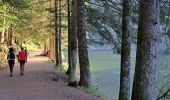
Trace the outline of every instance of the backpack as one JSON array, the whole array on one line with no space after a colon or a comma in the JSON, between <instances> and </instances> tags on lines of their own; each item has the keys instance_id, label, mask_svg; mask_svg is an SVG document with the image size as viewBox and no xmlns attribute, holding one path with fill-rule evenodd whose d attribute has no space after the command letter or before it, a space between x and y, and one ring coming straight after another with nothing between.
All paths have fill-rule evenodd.
<instances>
[{"instance_id":1,"label":"backpack","mask_svg":"<svg viewBox=\"0 0 170 100\"><path fill-rule=\"evenodd\" d=\"M13 52L9 52L8 55L8 60L15 60L15 54Z\"/></svg>"},{"instance_id":2,"label":"backpack","mask_svg":"<svg viewBox=\"0 0 170 100\"><path fill-rule=\"evenodd\" d=\"M20 51L19 54L19 60L25 60L26 58L26 52L22 51Z\"/></svg>"}]
</instances>

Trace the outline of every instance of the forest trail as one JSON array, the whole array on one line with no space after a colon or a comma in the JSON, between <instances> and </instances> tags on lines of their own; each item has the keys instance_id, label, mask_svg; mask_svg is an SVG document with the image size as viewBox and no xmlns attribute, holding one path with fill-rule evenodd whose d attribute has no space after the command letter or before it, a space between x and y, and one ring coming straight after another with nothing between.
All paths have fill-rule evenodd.
<instances>
[{"instance_id":1,"label":"forest trail","mask_svg":"<svg viewBox=\"0 0 170 100\"><path fill-rule=\"evenodd\" d=\"M39 54L42 52L33 52L35 53L30 53L28 60L28 64L27 62L25 68L24 76L19 76L19 63L15 64L14 70L14 74L12 78L10 77L9 76L9 71L3 70L0 71L0 100L100 100L100 99L96 97L86 93L83 91L67 86L67 84L60 80L56 82L51 79L50 80L51 73L51 69L47 63L48 59L47 57L35 56L35 54Z\"/></svg>"}]
</instances>

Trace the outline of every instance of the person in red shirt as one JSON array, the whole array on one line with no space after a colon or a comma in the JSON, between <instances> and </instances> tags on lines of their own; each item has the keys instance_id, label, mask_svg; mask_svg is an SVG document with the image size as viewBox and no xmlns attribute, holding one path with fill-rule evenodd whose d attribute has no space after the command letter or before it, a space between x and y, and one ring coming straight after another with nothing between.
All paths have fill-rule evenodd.
<instances>
[{"instance_id":1,"label":"person in red shirt","mask_svg":"<svg viewBox=\"0 0 170 100\"><path fill-rule=\"evenodd\" d=\"M20 50L19 55L20 69L20 76L23 76L24 68L26 60L26 54L27 56L26 52L25 52L23 47L21 47L21 52Z\"/></svg>"}]
</instances>

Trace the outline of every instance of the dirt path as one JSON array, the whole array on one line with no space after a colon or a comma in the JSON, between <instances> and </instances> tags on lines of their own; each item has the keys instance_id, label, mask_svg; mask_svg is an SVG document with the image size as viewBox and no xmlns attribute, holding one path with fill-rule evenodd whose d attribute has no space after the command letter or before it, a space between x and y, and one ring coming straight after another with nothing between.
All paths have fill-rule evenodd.
<instances>
[{"instance_id":1,"label":"dirt path","mask_svg":"<svg viewBox=\"0 0 170 100\"><path fill-rule=\"evenodd\" d=\"M58 81L56 82L50 79L51 72L50 69L49 65L46 63L45 63L48 59L44 57L42 57L34 56L35 53L31 54L29 59L28 62L25 67L25 72L23 77L21 76L19 76L19 64L15 64L14 70L14 74L12 78L9 77L9 73L4 70L5 71L0 71L0 100L100 100L100 99L94 96L88 94L82 91L75 88L69 87L68 88L67 84L61 81ZM38 53L40 52L36 52L36 54Z\"/></svg>"}]
</instances>

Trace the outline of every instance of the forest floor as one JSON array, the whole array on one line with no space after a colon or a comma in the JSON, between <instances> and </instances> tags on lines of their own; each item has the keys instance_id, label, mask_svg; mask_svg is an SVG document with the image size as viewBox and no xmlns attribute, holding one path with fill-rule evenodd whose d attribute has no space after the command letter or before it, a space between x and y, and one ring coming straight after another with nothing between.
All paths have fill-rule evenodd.
<instances>
[{"instance_id":1,"label":"forest floor","mask_svg":"<svg viewBox=\"0 0 170 100\"><path fill-rule=\"evenodd\" d=\"M48 58L40 56L36 56L35 54L40 54L40 52L33 52L35 53L30 53L28 60L28 64L27 62L25 68L24 76L20 76L19 73L19 65L20 64L16 63L14 69L14 73L13 77L9 77L9 69L7 70L1 70L0 73L0 96L1 100L99 100L101 99L97 97L89 94L82 90L75 88L74 88L67 86L67 83L65 83L61 80L57 81L53 81L50 77L51 77L51 69L47 63L46 63L48 60Z\"/></svg>"}]
</instances>

